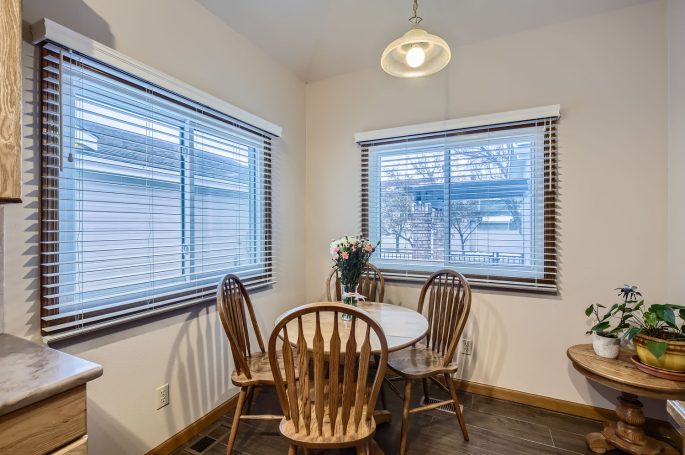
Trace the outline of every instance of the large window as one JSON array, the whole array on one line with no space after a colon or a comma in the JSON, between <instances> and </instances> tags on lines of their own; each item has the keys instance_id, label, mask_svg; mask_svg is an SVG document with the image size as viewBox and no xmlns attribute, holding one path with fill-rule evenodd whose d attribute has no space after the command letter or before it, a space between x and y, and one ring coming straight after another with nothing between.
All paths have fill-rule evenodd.
<instances>
[{"instance_id":1,"label":"large window","mask_svg":"<svg viewBox=\"0 0 685 455\"><path fill-rule=\"evenodd\" d=\"M471 128L361 143L363 170L362 194L363 230L373 241L382 241L373 260L390 277L400 279L421 279L431 272L443 268L456 269L477 285L556 291L556 239L555 230L556 192L555 168L556 158L556 121L549 119Z\"/></svg>"},{"instance_id":2,"label":"large window","mask_svg":"<svg viewBox=\"0 0 685 455\"><path fill-rule=\"evenodd\" d=\"M206 301L214 296L217 282L227 273L237 273L249 287L269 285L272 280L271 235L270 142L272 136L194 102L79 55L47 43L42 52L42 268L43 333L47 338L80 332L145 314Z\"/></svg>"}]
</instances>

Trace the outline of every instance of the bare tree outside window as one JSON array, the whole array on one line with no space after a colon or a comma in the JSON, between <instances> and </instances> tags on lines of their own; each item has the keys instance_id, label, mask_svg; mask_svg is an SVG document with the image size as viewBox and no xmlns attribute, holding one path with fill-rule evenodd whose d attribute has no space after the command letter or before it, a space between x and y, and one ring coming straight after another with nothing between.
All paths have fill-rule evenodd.
<instances>
[{"instance_id":1,"label":"bare tree outside window","mask_svg":"<svg viewBox=\"0 0 685 455\"><path fill-rule=\"evenodd\" d=\"M413 248L413 242L411 236L411 227L414 198L402 188L387 189L383 196L381 211L381 221L382 234L393 236L395 241L395 252L400 253L400 240L404 240Z\"/></svg>"},{"instance_id":2,"label":"bare tree outside window","mask_svg":"<svg viewBox=\"0 0 685 455\"><path fill-rule=\"evenodd\" d=\"M493 196L489 193L487 181L511 181L518 171L516 143L502 143L423 152L419 151L389 157L382 167L384 185L380 202L380 221L381 235L392 239L394 253L389 243L380 249L383 256L383 250L395 258L399 255L416 259L435 259L447 254L450 260L465 261L470 257L467 252L482 256L495 255L500 251L483 250L476 240L470 252L469 241L481 228L481 236L490 228L482 228L484 219L499 219L498 223L506 223L507 230L520 232L522 224L522 199L519 194L512 197ZM502 221L502 215L509 216L509 221ZM450 252L444 249L451 243ZM445 195L445 183L449 189Z\"/></svg>"},{"instance_id":3,"label":"bare tree outside window","mask_svg":"<svg viewBox=\"0 0 685 455\"><path fill-rule=\"evenodd\" d=\"M471 235L476 231L483 219L483 213L480 209L480 201L476 200L455 200L450 202L450 207L449 216L451 229L456 232L460 241L462 260L466 252L466 243Z\"/></svg>"}]
</instances>

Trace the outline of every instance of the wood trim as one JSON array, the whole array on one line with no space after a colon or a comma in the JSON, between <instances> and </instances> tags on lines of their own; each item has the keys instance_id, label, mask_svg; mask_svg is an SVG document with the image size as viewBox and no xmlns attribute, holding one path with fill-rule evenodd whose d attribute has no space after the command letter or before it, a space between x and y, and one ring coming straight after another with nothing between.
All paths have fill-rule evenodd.
<instances>
[{"instance_id":1,"label":"wood trim","mask_svg":"<svg viewBox=\"0 0 685 455\"><path fill-rule=\"evenodd\" d=\"M156 447L150 450L146 455L165 455L170 453L189 441L201 431L205 429L218 420L224 415L235 409L238 398L238 394L235 395L180 431L169 438Z\"/></svg>"},{"instance_id":2,"label":"wood trim","mask_svg":"<svg viewBox=\"0 0 685 455\"><path fill-rule=\"evenodd\" d=\"M602 421L606 420L615 421L617 418L614 410L544 396L465 380L454 380L455 384L459 390L475 394L527 405L579 417ZM682 450L683 446L683 438L678 431L668 422L656 419L648 418L645 427L647 432L661 434L667 436Z\"/></svg>"},{"instance_id":3,"label":"wood trim","mask_svg":"<svg viewBox=\"0 0 685 455\"><path fill-rule=\"evenodd\" d=\"M21 90L22 82L21 59L21 0L2 0L0 4L0 202L21 202Z\"/></svg>"}]
</instances>

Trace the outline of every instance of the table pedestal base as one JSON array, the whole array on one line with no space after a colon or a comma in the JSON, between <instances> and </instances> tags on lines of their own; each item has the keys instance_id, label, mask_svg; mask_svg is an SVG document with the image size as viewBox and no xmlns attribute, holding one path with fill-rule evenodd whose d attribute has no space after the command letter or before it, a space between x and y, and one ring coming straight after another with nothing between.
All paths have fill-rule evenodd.
<instances>
[{"instance_id":1,"label":"table pedestal base","mask_svg":"<svg viewBox=\"0 0 685 455\"><path fill-rule=\"evenodd\" d=\"M610 450L617 449L635 455L655 455L659 454L672 455L679 455L675 449L666 443L649 437L645 435L643 427L646 419L642 410L642 404L635 395L624 393L618 398L616 412L619 422L605 422L603 431L599 433L591 433L586 436L586 442L590 450L595 453L604 453Z\"/></svg>"}]
</instances>

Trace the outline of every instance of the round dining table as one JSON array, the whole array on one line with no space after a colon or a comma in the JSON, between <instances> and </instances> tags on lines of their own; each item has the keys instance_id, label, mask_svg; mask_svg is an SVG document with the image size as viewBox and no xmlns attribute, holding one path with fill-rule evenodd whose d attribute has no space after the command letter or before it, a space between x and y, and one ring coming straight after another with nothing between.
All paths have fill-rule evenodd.
<instances>
[{"instance_id":1,"label":"round dining table","mask_svg":"<svg viewBox=\"0 0 685 455\"><path fill-rule=\"evenodd\" d=\"M360 301L356 307L369 313L379 324L385 333L389 352L397 351L412 345L424 338L428 330L428 321L423 315L414 310L396 305L384 303ZM312 347L316 328L315 321L315 314L311 313L302 316L302 331L308 346ZM324 351L328 353L328 346L333 329L333 313L322 313L321 318L321 328L324 341ZM338 316L338 328L343 351L346 342L349 337L352 324L348 321L344 321ZM371 340L371 353L380 353L380 344L378 338L372 333ZM298 333L298 319L293 319L286 326L289 333ZM365 328L361 325L355 325L357 339L362 339ZM287 313L284 313L276 321L277 325Z\"/></svg>"}]
</instances>

